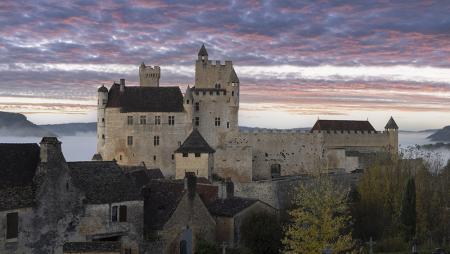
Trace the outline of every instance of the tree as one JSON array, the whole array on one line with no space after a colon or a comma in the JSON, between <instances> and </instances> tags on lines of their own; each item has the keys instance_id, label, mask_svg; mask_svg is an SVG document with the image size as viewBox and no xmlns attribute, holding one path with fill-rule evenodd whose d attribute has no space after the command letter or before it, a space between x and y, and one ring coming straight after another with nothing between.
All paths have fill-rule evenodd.
<instances>
[{"instance_id":1,"label":"tree","mask_svg":"<svg viewBox=\"0 0 450 254\"><path fill-rule=\"evenodd\" d=\"M240 231L241 231L243 244L253 253L266 253L264 254L279 253L280 248L281 228L278 219L275 215L265 212L259 212L251 215L243 220Z\"/></svg>"},{"instance_id":2,"label":"tree","mask_svg":"<svg viewBox=\"0 0 450 254\"><path fill-rule=\"evenodd\" d=\"M416 193L415 182L412 176L407 182L403 196L401 208L400 213L400 221L404 228L405 240L410 241L415 236L416 228Z\"/></svg>"},{"instance_id":3,"label":"tree","mask_svg":"<svg viewBox=\"0 0 450 254\"><path fill-rule=\"evenodd\" d=\"M348 213L348 207L346 198L348 191L344 191L331 182L329 178L321 176L313 178L311 182L300 184L297 191L297 195L294 202L295 206L289 213L291 221L285 228L285 235L282 241L285 253L321 253L324 249L329 248L333 250L333 253L337 253L352 249L354 245L350 229L349 229L351 217Z\"/></svg>"}]
</instances>

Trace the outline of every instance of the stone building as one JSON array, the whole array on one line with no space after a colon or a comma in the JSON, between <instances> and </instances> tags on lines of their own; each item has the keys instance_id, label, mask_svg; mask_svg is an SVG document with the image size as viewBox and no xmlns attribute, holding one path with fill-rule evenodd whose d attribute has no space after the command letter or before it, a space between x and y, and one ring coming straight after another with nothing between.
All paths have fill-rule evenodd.
<instances>
[{"instance_id":1,"label":"stone building","mask_svg":"<svg viewBox=\"0 0 450 254\"><path fill-rule=\"evenodd\" d=\"M398 148L398 126L391 117L384 131L376 131L368 121L328 120L319 120L309 132L291 131L240 131L238 121L240 90L240 81L231 61L223 62L210 60L206 47L202 45L195 63L195 82L193 86L187 86L184 96L178 87L159 87L160 67L149 67L142 64L139 69L140 86L134 87L126 86L124 79L118 84L114 83L109 90L103 86L98 89L98 141L96 158L107 160L115 160L121 165L138 165L143 162L150 168L160 168L166 177L181 177L184 170L177 176L176 155L175 151L180 147L192 130L197 130L211 148L215 150L212 171L207 175L233 179L237 182L247 182L271 179L275 177L293 176L318 170L339 171L348 172L366 167L370 155L378 153L390 153L396 155ZM183 163L196 163L182 158Z\"/></svg>"}]
</instances>

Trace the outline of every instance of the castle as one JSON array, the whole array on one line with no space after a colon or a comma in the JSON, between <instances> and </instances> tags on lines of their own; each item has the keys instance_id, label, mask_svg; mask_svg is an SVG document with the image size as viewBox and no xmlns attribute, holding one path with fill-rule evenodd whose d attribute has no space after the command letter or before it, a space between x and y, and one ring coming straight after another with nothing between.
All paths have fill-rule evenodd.
<instances>
[{"instance_id":1,"label":"castle","mask_svg":"<svg viewBox=\"0 0 450 254\"><path fill-rule=\"evenodd\" d=\"M98 89L98 139L96 160L115 160L121 165L140 165L145 164L147 168L160 168L165 177L183 178L186 172L193 172L198 176L210 179L214 177L231 179L236 182L248 182L309 173L318 170L349 172L367 167L370 156L379 152L395 154L398 152L398 127L393 118L389 119L384 131L376 131L369 121L330 120L318 120L310 131L240 131L238 121L240 90L240 82L231 61L222 62L209 60L206 48L202 45L195 64L195 83L192 87L188 86L183 96L179 87L159 87L161 69L157 66L151 67L142 63L139 69L140 86L126 86L124 78L118 83L114 83L109 90L104 85Z\"/></svg>"}]
</instances>

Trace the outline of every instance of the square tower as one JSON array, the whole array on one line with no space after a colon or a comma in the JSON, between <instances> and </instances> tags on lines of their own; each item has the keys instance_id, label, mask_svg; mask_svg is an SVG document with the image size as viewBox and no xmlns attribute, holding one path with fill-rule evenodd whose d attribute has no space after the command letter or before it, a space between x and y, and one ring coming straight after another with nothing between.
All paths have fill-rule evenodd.
<instances>
[{"instance_id":1,"label":"square tower","mask_svg":"<svg viewBox=\"0 0 450 254\"><path fill-rule=\"evenodd\" d=\"M140 86L151 87L159 87L160 71L160 67L158 66L147 66L143 63L142 63L139 68L139 69Z\"/></svg>"}]
</instances>

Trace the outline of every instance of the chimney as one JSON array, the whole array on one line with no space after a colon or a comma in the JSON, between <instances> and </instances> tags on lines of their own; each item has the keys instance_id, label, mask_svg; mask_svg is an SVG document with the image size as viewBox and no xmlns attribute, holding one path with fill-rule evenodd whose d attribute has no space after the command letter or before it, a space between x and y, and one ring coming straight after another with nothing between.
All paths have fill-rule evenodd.
<instances>
[{"instance_id":1,"label":"chimney","mask_svg":"<svg viewBox=\"0 0 450 254\"><path fill-rule=\"evenodd\" d=\"M188 195L190 199L193 199L195 196L197 182L197 178L194 172L186 172L185 175L184 184L185 182L185 190L189 191L188 192Z\"/></svg>"},{"instance_id":2,"label":"chimney","mask_svg":"<svg viewBox=\"0 0 450 254\"><path fill-rule=\"evenodd\" d=\"M232 178L228 178L225 180L226 192L226 198L230 198L234 197L234 184L231 179Z\"/></svg>"},{"instance_id":3,"label":"chimney","mask_svg":"<svg viewBox=\"0 0 450 254\"><path fill-rule=\"evenodd\" d=\"M125 79L120 79L120 92L124 92L125 88Z\"/></svg>"},{"instance_id":4,"label":"chimney","mask_svg":"<svg viewBox=\"0 0 450 254\"><path fill-rule=\"evenodd\" d=\"M41 162L50 162L60 158L62 155L61 146L61 142L55 137L43 137L40 143L40 158Z\"/></svg>"}]
</instances>

